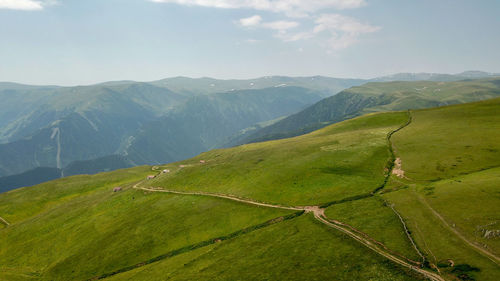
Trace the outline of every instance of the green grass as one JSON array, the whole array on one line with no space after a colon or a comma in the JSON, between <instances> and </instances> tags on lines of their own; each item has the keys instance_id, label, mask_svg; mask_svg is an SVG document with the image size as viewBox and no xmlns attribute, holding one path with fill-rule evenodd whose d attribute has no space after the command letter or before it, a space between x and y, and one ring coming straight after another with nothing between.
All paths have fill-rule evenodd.
<instances>
[{"instance_id":1,"label":"green grass","mask_svg":"<svg viewBox=\"0 0 500 281\"><path fill-rule=\"evenodd\" d=\"M147 185L168 189L226 193L262 201L290 205L298 205L319 204L371 192L384 182L384 168L389 158L386 137L388 133L405 123L408 117L405 112L369 115L336 124L306 135L289 139L245 145L229 149L217 150L204 153L197 157L168 166L173 172L161 176ZM179 170L178 164L189 165ZM207 164L200 164L198 160L205 160Z\"/></svg>"},{"instance_id":2,"label":"green grass","mask_svg":"<svg viewBox=\"0 0 500 281\"><path fill-rule=\"evenodd\" d=\"M500 279L500 271L498 265L483 256L466 244L443 224L431 211L427 206L418 199L419 195L413 188L409 188L399 191L388 193L384 195L391 203L394 203L397 210L405 219L414 239L426 256L429 261L434 264L446 263L446 260L451 259L457 264L468 264L480 268L480 272L474 273L475 280L489 280L494 281ZM445 273L447 268L441 268Z\"/></svg>"},{"instance_id":3,"label":"green grass","mask_svg":"<svg viewBox=\"0 0 500 281\"><path fill-rule=\"evenodd\" d=\"M14 275L29 275L41 280L83 280L132 265L179 248L224 235L291 213L287 211L252 206L219 199L193 196L178 196L161 193L149 193L127 188L121 192L113 193L107 183L94 185L83 194L81 188L71 188L71 177L65 181L68 184L63 196L46 204L30 217L23 216L23 221L18 221L0 231L0 280L8 280ZM19 201L23 198L29 202L31 189L21 189L1 197L13 197ZM9 204L13 210L17 202L5 201L4 209L9 210ZM43 188L49 197L51 190L48 185L38 187L40 193ZM81 181L80 177L74 177L77 182ZM124 171L116 172L123 175Z\"/></svg>"},{"instance_id":4,"label":"green grass","mask_svg":"<svg viewBox=\"0 0 500 281\"><path fill-rule=\"evenodd\" d=\"M377 96L388 99L386 104L370 107L364 110L366 112L374 112L400 110L429 108L441 105L466 103L480 100L484 100L498 97L500 93L498 81L498 77L482 79L447 82L419 81L409 82L405 81L401 81L378 83L368 83L361 86L353 87L344 91L352 93L361 94L368 96Z\"/></svg>"},{"instance_id":5,"label":"green grass","mask_svg":"<svg viewBox=\"0 0 500 281\"><path fill-rule=\"evenodd\" d=\"M407 122L407 112L371 114L339 123L300 137L211 151L192 159L159 167L172 170L141 185L188 191L217 192L250 198L254 200L287 205L316 205L351 198L351 201L330 205L325 212L328 217L350 224L404 256L418 260L398 218L382 200L388 200L403 217L418 247L432 264L438 265L444 276L452 280L464 271L477 280L500 280L500 267L463 241L453 230L460 232L467 239L499 255L500 245L498 238L484 238L484 231L500 229L500 109L500 98L483 102L425 110L413 111L413 122L392 136L395 154L402 159L402 167L408 178L402 179L391 176L381 193L370 194L385 181L384 169L391 158L386 135ZM93 176L76 176L0 194L0 215L10 222L10 226L0 228L0 280L83 280L124 269L131 269L110 277L111 280L366 280L414 280L421 277L378 255L352 239L306 215L273 224L261 225L269 220L295 213L291 211L253 206L220 198L172 194L131 189L133 185L153 173L150 167L137 167ZM451 258L457 266L453 268L444 265ZM116 193L111 192L114 186L122 186L124 190ZM211 244L219 236L227 239ZM443 216L444 224L433 211Z\"/></svg>"},{"instance_id":6,"label":"green grass","mask_svg":"<svg viewBox=\"0 0 500 281\"><path fill-rule=\"evenodd\" d=\"M419 187L419 193L424 194L425 200L452 225L455 224L457 229L471 240L479 244L486 244L490 250L500 256L500 239L496 238L484 239L484 234L486 230L500 230L500 167L491 169L457 177L437 182L431 185Z\"/></svg>"},{"instance_id":7,"label":"green grass","mask_svg":"<svg viewBox=\"0 0 500 281\"><path fill-rule=\"evenodd\" d=\"M396 155L402 159L402 168L408 178L402 179L392 176L385 191L404 189L383 194L408 221L408 225L417 243L432 263L443 265L446 259L452 259L457 264L467 264L477 267L481 271L469 273L479 280L498 280L500 276L500 266L491 261L457 236L451 229L455 229L469 241L499 256L500 252L500 244L497 238L487 239L483 237L485 230L498 230L500 218L500 141L500 98L481 102L413 112L413 121L408 127L394 135L393 139ZM446 222L441 221L432 210L438 213ZM443 271L451 271L451 268L442 268Z\"/></svg>"},{"instance_id":8,"label":"green grass","mask_svg":"<svg viewBox=\"0 0 500 281\"><path fill-rule=\"evenodd\" d=\"M408 258L419 262L422 260L413 247L406 235L402 224L396 214L387 206L381 198L377 197L370 197L364 199L337 204L331 206L326 209L325 214L328 218L334 219L346 223L359 230L367 234L371 237L384 244L390 249Z\"/></svg>"},{"instance_id":9,"label":"green grass","mask_svg":"<svg viewBox=\"0 0 500 281\"><path fill-rule=\"evenodd\" d=\"M96 191L96 189L109 190L116 186L129 185L142 179L152 172L149 166L130 168L107 173L103 173L95 175L82 175L69 177L48 182L36 186L21 188L0 194L0 216L4 218L11 223L20 222L27 218L32 217L45 210L49 209L53 206Z\"/></svg>"},{"instance_id":10,"label":"green grass","mask_svg":"<svg viewBox=\"0 0 500 281\"><path fill-rule=\"evenodd\" d=\"M311 215L307 215L277 224L240 237L191 252L121 274L115 276L108 280L241 280L418 280L420 276L413 274L406 269L395 265L374 253L368 250L363 246L334 230L316 221Z\"/></svg>"},{"instance_id":11,"label":"green grass","mask_svg":"<svg viewBox=\"0 0 500 281\"><path fill-rule=\"evenodd\" d=\"M403 161L403 169L409 178L417 181L422 180L439 180L492 167L500 166L500 115L498 114L500 106L500 99L494 99L488 101L435 109L422 110L413 112L413 122L406 128L393 136L393 142L399 155Z\"/></svg>"}]
</instances>

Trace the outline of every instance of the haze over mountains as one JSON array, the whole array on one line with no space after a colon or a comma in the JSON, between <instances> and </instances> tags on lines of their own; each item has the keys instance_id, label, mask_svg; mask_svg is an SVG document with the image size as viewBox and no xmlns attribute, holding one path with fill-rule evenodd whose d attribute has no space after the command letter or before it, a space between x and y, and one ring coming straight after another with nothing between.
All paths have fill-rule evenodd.
<instances>
[{"instance_id":1,"label":"haze over mountains","mask_svg":"<svg viewBox=\"0 0 500 281\"><path fill-rule=\"evenodd\" d=\"M383 84L373 83L343 91L342 90L369 82L396 81L437 81L446 82L491 77L496 74L480 72L466 72L455 75L439 74L400 74L368 80L356 79L340 79L317 76L311 77L290 77L272 76L246 80L220 80L208 78L195 79L179 77L150 82L117 81L88 86L65 87L51 86L33 86L0 82L0 190L35 184L54 177L86 173L94 173L137 165L166 163L188 158L210 149L244 143L285 137L301 134L350 117L373 111L419 108L478 100L496 95L500 86L498 80L492 79L479 82L466 81L442 85L437 82L416 82L412 84ZM467 90L471 83L481 83L487 94L473 90ZM461 88L460 96L449 95L447 89ZM42 170L31 170L43 167L44 178L39 176ZM400 87L415 90L399 91Z\"/></svg>"}]
</instances>

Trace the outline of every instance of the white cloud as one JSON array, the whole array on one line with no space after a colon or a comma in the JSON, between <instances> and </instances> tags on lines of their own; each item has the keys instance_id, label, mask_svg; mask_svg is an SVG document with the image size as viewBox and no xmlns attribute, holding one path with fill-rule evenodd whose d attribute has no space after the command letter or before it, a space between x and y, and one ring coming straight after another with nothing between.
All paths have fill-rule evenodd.
<instances>
[{"instance_id":1,"label":"white cloud","mask_svg":"<svg viewBox=\"0 0 500 281\"><path fill-rule=\"evenodd\" d=\"M314 36L314 34L310 32L305 32L291 33L287 33L283 32L275 35L275 37L280 39L283 41L287 42L291 42L308 39Z\"/></svg>"},{"instance_id":2,"label":"white cloud","mask_svg":"<svg viewBox=\"0 0 500 281\"><path fill-rule=\"evenodd\" d=\"M260 42L260 40L254 39L246 39L245 42L251 44L255 44Z\"/></svg>"},{"instance_id":3,"label":"white cloud","mask_svg":"<svg viewBox=\"0 0 500 281\"><path fill-rule=\"evenodd\" d=\"M316 25L313 32L318 33L326 30L333 31L339 31L352 34L371 33L379 30L379 27L361 23L355 19L350 17L345 16L338 14L323 14L315 20Z\"/></svg>"},{"instance_id":4,"label":"white cloud","mask_svg":"<svg viewBox=\"0 0 500 281\"><path fill-rule=\"evenodd\" d=\"M239 20L239 24L246 27L255 26L259 25L262 20L262 17L258 15L255 15L247 18L243 18Z\"/></svg>"},{"instance_id":5,"label":"white cloud","mask_svg":"<svg viewBox=\"0 0 500 281\"><path fill-rule=\"evenodd\" d=\"M322 45L326 45L329 50L337 50L344 49L358 42L361 35L378 31L380 27L360 22L356 19L338 14L319 14L323 11L329 9L339 9L337 10L358 8L366 5L366 0L148 0L159 3L172 3L182 5L208 7L226 9L249 9L279 13L281 13L289 17L295 18L299 21L282 20L269 22L264 22L262 17L258 15L240 19L236 22L241 26L246 27L254 27L270 29L276 32L274 36L279 39L286 42L290 42L314 38L319 41L323 40ZM291 30L299 27L304 22L310 22L313 21L314 28L310 30Z\"/></svg>"},{"instance_id":6,"label":"white cloud","mask_svg":"<svg viewBox=\"0 0 500 281\"><path fill-rule=\"evenodd\" d=\"M275 31L278 33L274 36L284 41L296 41L304 38L304 34L300 33L294 34L287 34L288 30L298 27L300 24L299 22L282 20L278 21L266 22L262 23L262 17L256 15L254 16L240 19L238 22L239 25L246 27L256 27L270 29Z\"/></svg>"},{"instance_id":7,"label":"white cloud","mask_svg":"<svg viewBox=\"0 0 500 281\"><path fill-rule=\"evenodd\" d=\"M285 31L299 26L299 23L294 21L273 21L275 22L270 22L262 24L263 27L270 29L281 31Z\"/></svg>"},{"instance_id":8,"label":"white cloud","mask_svg":"<svg viewBox=\"0 0 500 281\"><path fill-rule=\"evenodd\" d=\"M333 8L336 9L347 9L358 8L366 4L365 0L149 0L158 3L173 3L181 5L209 7L217 8L232 9L242 8L281 13L285 13L290 16L305 16L313 12L323 9Z\"/></svg>"},{"instance_id":9,"label":"white cloud","mask_svg":"<svg viewBox=\"0 0 500 281\"><path fill-rule=\"evenodd\" d=\"M38 1L28 0L0 0L0 9L24 10L42 10L43 6L42 2Z\"/></svg>"},{"instance_id":10,"label":"white cloud","mask_svg":"<svg viewBox=\"0 0 500 281\"><path fill-rule=\"evenodd\" d=\"M362 34L375 32L381 29L380 27L362 23L356 19L338 14L323 14L315 20L316 25L313 31L316 35L323 32L328 32L331 36L328 42L330 48L334 50L344 49L358 42L358 37Z\"/></svg>"}]
</instances>

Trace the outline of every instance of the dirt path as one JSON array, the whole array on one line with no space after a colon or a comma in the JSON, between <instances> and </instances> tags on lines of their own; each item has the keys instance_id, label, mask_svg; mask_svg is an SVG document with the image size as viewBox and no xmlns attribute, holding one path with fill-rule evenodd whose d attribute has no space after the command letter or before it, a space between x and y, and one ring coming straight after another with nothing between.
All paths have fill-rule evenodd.
<instances>
[{"instance_id":1,"label":"dirt path","mask_svg":"<svg viewBox=\"0 0 500 281\"><path fill-rule=\"evenodd\" d=\"M420 196L418 196L418 198L443 224L456 235L467 244L470 246L480 254L486 257L492 261L496 264L500 266L500 257L499 257L485 249L477 245L470 241L464 236L455 228L449 225L446 221L438 212L434 210L426 200Z\"/></svg>"},{"instance_id":2,"label":"dirt path","mask_svg":"<svg viewBox=\"0 0 500 281\"><path fill-rule=\"evenodd\" d=\"M423 269L413 265L407 262L402 259L391 254L381 249L375 244L367 239L342 226L344 224L336 221L329 220L320 214L321 213L314 212L314 215L317 220L348 235L352 238L384 257L398 264L411 269L423 275L427 278L434 281L442 281L446 280L437 274Z\"/></svg>"},{"instance_id":3,"label":"dirt path","mask_svg":"<svg viewBox=\"0 0 500 281\"><path fill-rule=\"evenodd\" d=\"M4 219L5 218L0 217L0 222L6 224L4 225L8 226L11 224L9 222Z\"/></svg>"},{"instance_id":4,"label":"dirt path","mask_svg":"<svg viewBox=\"0 0 500 281\"><path fill-rule=\"evenodd\" d=\"M249 199L245 199L230 195L199 192L187 192L168 190L153 188L139 187L140 182L132 187L132 188L152 192L159 192L176 194L187 195L208 196L231 200L247 204L273 208L303 211L313 213L315 218L322 223L328 226L336 229L348 235L352 238L364 245L370 249L394 262L417 272L423 275L427 278L434 281L445 281L442 277L435 273L422 269L419 267L411 264L404 259L389 252L387 247L381 243L371 238L366 238L367 235L361 235L359 231L353 231L354 228L344 223L338 221L327 219L324 213L325 209L318 206L298 206L292 207L259 202Z\"/></svg>"},{"instance_id":5,"label":"dirt path","mask_svg":"<svg viewBox=\"0 0 500 281\"><path fill-rule=\"evenodd\" d=\"M150 188L140 187L134 186L134 188L152 192L160 192L176 194L187 195L196 195L214 197L227 199L244 203L249 204L272 208L295 210L301 211L302 210L311 211L309 206L303 207L293 207L278 205L276 205L254 201L249 199L245 199L234 196L222 194L209 193L201 192L184 192L180 191L168 190L154 188Z\"/></svg>"},{"instance_id":6,"label":"dirt path","mask_svg":"<svg viewBox=\"0 0 500 281\"><path fill-rule=\"evenodd\" d=\"M411 269L423 275L427 278L434 281L446 281L440 275L423 269L408 262L410 260L404 257L400 257L394 254L383 244L370 237L362 232L347 224L334 220L328 219L324 213L325 209L320 206L286 206L260 202L245 198L240 198L232 195L200 192L188 192L160 189L162 188L154 188L138 187L143 182L138 182L132 188L152 192L159 192L186 195L206 196L226 199L248 204L272 208L303 211L314 214L315 219L328 226L336 229L340 231L354 239L380 255L400 265ZM393 131L388 135L388 139L392 155L394 158L394 155L390 138L393 134L407 126L411 123L412 119L410 111L408 111L409 118L406 124ZM158 167L153 167L152 170L157 171ZM390 172L386 179L386 180L390 177ZM394 167L393 165L390 170L392 171Z\"/></svg>"}]
</instances>

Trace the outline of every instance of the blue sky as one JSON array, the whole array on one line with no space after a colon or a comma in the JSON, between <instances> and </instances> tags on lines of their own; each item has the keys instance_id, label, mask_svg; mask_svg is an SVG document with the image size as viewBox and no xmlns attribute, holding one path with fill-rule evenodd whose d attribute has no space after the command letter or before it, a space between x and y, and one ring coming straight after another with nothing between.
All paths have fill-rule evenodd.
<instances>
[{"instance_id":1,"label":"blue sky","mask_svg":"<svg viewBox=\"0 0 500 281\"><path fill-rule=\"evenodd\" d=\"M75 85L125 79L147 81L175 76L227 78L250 78L269 75L289 75L293 76L320 75L339 77L368 78L400 72L427 72L456 73L468 70L500 71L500 0L434 0L183 0L0 0L0 80L36 84Z\"/></svg>"}]
</instances>

